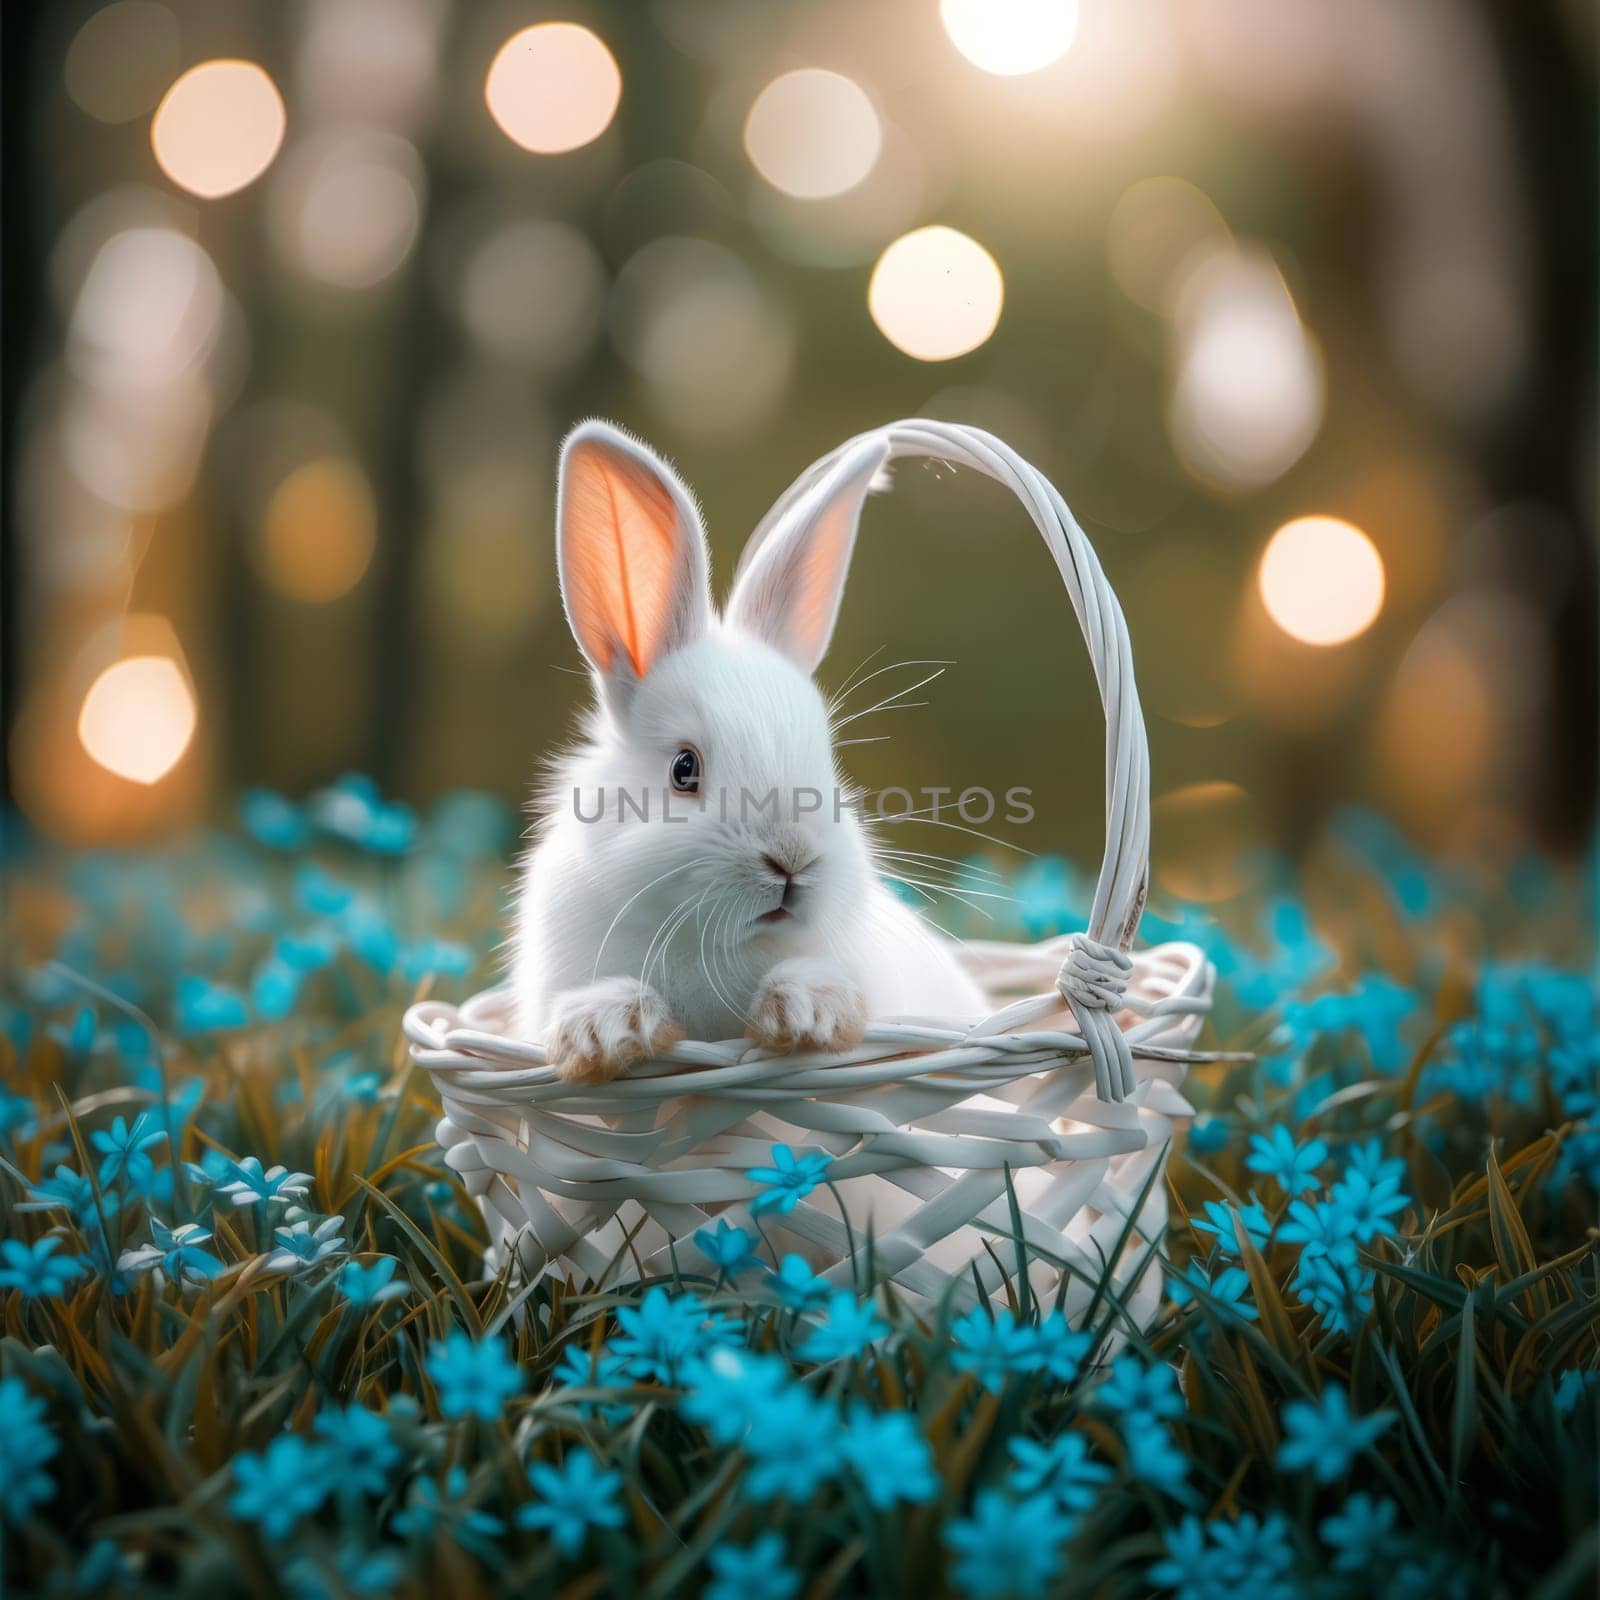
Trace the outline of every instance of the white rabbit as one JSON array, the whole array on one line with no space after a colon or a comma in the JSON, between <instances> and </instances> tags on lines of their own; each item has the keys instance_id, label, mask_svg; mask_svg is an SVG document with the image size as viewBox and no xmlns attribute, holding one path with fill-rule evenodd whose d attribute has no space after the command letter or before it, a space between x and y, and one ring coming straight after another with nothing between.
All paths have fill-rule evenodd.
<instances>
[{"instance_id":1,"label":"white rabbit","mask_svg":"<svg viewBox=\"0 0 1600 1600\"><path fill-rule=\"evenodd\" d=\"M945 941L879 880L861 818L842 804L827 708L812 678L834 628L863 500L888 451L869 438L801 498L754 550L720 619L711 604L705 537L694 499L672 470L618 428L592 420L565 440L559 470L557 552L562 601L598 691L582 743L559 761L546 785L535 842L522 865L510 959L520 1034L543 1042L558 1073L571 1080L604 1081L687 1036L711 1041L745 1034L768 1050L839 1049L859 1041L869 1018L911 1013L978 1019L990 1008Z\"/></svg>"}]
</instances>

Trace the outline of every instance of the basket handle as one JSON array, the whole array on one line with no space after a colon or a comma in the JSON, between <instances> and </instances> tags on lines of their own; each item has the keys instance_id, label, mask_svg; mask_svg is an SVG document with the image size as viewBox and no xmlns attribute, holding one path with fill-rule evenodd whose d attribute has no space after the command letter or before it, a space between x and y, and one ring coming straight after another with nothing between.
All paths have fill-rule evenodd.
<instances>
[{"instance_id":1,"label":"basket handle","mask_svg":"<svg viewBox=\"0 0 1600 1600\"><path fill-rule=\"evenodd\" d=\"M1149 877L1149 757L1147 736L1134 678L1131 648L1124 616L1091 545L1057 489L1036 469L992 434L964 424L917 419L896 422L854 437L804 471L757 525L740 560L740 571L789 511L847 453L872 439L888 444L888 458L931 457L979 471L1010 489L1028 511L1059 570L1090 652L1106 720L1106 847L1086 932L1074 935L1057 978L1057 990L1068 1005L1092 1057L1099 1095L1110 1102L1124 1099L1134 1088L1131 1050L1114 1017L1118 1009L1139 1007L1126 993L1132 964L1128 954L1144 907Z\"/></svg>"}]
</instances>

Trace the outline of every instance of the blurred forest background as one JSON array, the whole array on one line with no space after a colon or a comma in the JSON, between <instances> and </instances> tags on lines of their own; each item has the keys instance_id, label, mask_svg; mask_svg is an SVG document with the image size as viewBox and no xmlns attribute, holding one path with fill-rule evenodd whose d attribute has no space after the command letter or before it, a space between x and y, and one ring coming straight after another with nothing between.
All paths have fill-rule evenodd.
<instances>
[{"instance_id":1,"label":"blurred forest background","mask_svg":"<svg viewBox=\"0 0 1600 1600\"><path fill-rule=\"evenodd\" d=\"M765 506L815 456L862 427L922 413L998 432L1053 477L1093 538L1128 613L1153 750L1157 892L1214 901L1238 891L1259 846L1297 851L1336 806L1371 804L1437 852L1577 854L1590 838L1596 775L1596 37L1589 4L1424 0L667 0L561 5L475 0L8 0L4 10L4 708L8 793L32 830L73 845L128 844L223 814L246 784L297 792L356 768L413 802L466 786L520 800L586 690L560 613L551 548L554 453L565 429L593 413L626 423L676 461L705 504L720 585ZM1040 817L1016 842L1098 859L1103 736L1085 653L1065 597L1023 513L990 483L910 464L869 512L824 685L836 688L862 659L956 658L925 709L894 714L849 765L868 784L1031 786Z\"/></svg>"}]
</instances>

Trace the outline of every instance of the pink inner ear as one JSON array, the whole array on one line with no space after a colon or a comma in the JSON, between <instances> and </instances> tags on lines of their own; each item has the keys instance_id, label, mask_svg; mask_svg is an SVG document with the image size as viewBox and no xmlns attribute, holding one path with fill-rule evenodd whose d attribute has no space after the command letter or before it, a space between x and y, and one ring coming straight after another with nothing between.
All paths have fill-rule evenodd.
<instances>
[{"instance_id":1,"label":"pink inner ear","mask_svg":"<svg viewBox=\"0 0 1600 1600\"><path fill-rule=\"evenodd\" d=\"M567 578L567 602L576 636L600 671L615 670L619 645L636 675L643 678L661 650L668 633L679 564L678 510L666 486L639 463L597 444L583 443L571 449L566 465L563 536Z\"/></svg>"},{"instance_id":2,"label":"pink inner ear","mask_svg":"<svg viewBox=\"0 0 1600 1600\"><path fill-rule=\"evenodd\" d=\"M798 654L818 661L824 653L836 618L844 574L854 537L858 507L841 505L836 502L821 515L800 566L800 578L787 623Z\"/></svg>"}]
</instances>

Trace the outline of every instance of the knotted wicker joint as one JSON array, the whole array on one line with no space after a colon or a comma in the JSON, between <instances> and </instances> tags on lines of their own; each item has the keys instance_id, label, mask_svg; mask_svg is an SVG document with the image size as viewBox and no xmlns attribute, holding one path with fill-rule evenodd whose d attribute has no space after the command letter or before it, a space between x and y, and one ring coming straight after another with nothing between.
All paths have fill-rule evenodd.
<instances>
[{"instance_id":1,"label":"knotted wicker joint","mask_svg":"<svg viewBox=\"0 0 1600 1600\"><path fill-rule=\"evenodd\" d=\"M769 1056L745 1041L687 1041L612 1083L579 1085L559 1080L538 1043L511 1037L509 996L493 989L459 1007L424 1001L404 1019L413 1059L432 1076L444 1107L437 1138L489 1221L491 1268L513 1257L527 1275L551 1269L598 1282L626 1267L647 1275L672 1269L680 1243L717 1215L746 1224L774 1143L826 1153L828 1181L760 1222L772 1251L798 1250L831 1282L892 1281L909 1296L967 1304L1016 1268L1019 1230L1035 1292L1046 1297L1061 1287L1069 1315L1103 1278L1138 1323L1153 1313L1160 1283L1147 1269L1167 1218L1161 1171L1175 1120L1192 1114L1179 1089L1215 978L1201 951L1179 943L1131 953L1149 876L1148 752L1124 618L1091 547L1055 488L997 438L963 425L911 420L878 431L890 457L928 455L993 476L1023 501L1059 570L1091 653L1107 724L1106 852L1085 931L1035 945L967 944L962 956L997 1008L977 1023L940 1018L875 1019L858 1047L833 1055ZM808 469L777 502L749 542L753 551L842 456L873 435L860 435Z\"/></svg>"}]
</instances>

